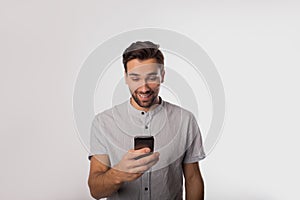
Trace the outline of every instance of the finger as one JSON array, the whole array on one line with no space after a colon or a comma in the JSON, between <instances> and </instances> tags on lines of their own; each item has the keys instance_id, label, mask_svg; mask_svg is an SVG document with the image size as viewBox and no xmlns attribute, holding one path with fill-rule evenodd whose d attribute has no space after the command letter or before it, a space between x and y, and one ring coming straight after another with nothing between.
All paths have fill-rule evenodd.
<instances>
[{"instance_id":1,"label":"finger","mask_svg":"<svg viewBox=\"0 0 300 200\"><path fill-rule=\"evenodd\" d=\"M145 173L147 171L158 162L158 159L157 159L155 160L154 160L146 165L139 166L132 169L131 171L135 173Z\"/></svg>"},{"instance_id":2,"label":"finger","mask_svg":"<svg viewBox=\"0 0 300 200\"><path fill-rule=\"evenodd\" d=\"M126 156L128 160L129 159L134 159L139 156L144 155L150 152L150 149L148 148L142 148L144 149L134 150L129 150Z\"/></svg>"},{"instance_id":3,"label":"finger","mask_svg":"<svg viewBox=\"0 0 300 200\"><path fill-rule=\"evenodd\" d=\"M150 163L159 159L159 153L157 152L153 153L152 154L138 159L134 161L132 167L137 167L147 165Z\"/></svg>"},{"instance_id":4,"label":"finger","mask_svg":"<svg viewBox=\"0 0 300 200\"><path fill-rule=\"evenodd\" d=\"M133 153L148 153L152 150L150 148L146 147L136 150L133 150Z\"/></svg>"}]
</instances>

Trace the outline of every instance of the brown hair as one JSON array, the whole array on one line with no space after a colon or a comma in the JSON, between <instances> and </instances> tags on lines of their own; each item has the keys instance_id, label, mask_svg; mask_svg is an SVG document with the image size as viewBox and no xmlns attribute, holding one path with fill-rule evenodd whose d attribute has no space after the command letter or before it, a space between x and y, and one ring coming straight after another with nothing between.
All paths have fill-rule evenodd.
<instances>
[{"instance_id":1,"label":"brown hair","mask_svg":"<svg viewBox=\"0 0 300 200\"><path fill-rule=\"evenodd\" d=\"M155 44L149 41L138 41L134 43L133 43L124 51L123 56L123 63L126 74L127 72L127 62L134 59L144 60L154 58L156 59L157 63L164 65L164 57L162 53L159 49L159 45L157 44Z\"/></svg>"}]
</instances>

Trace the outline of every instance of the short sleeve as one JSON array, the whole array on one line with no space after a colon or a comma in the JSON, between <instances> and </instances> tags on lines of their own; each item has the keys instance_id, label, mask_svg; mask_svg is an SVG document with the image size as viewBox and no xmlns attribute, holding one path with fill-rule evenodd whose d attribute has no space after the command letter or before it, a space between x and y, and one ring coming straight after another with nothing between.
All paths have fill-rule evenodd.
<instances>
[{"instance_id":1,"label":"short sleeve","mask_svg":"<svg viewBox=\"0 0 300 200\"><path fill-rule=\"evenodd\" d=\"M192 119L191 117L189 125L188 130L188 137L187 135L188 140L187 145L187 149L185 153L183 163L190 163L197 162L205 158L206 157L205 154L203 146L202 138L200 130L196 120L194 116L192 114Z\"/></svg>"},{"instance_id":2,"label":"short sleeve","mask_svg":"<svg viewBox=\"0 0 300 200\"><path fill-rule=\"evenodd\" d=\"M105 144L105 139L102 132L101 131L101 122L99 118L99 116L96 116L93 121L91 126L90 143L90 149L89 158L90 160L91 156L98 154L107 154L107 150Z\"/></svg>"}]
</instances>

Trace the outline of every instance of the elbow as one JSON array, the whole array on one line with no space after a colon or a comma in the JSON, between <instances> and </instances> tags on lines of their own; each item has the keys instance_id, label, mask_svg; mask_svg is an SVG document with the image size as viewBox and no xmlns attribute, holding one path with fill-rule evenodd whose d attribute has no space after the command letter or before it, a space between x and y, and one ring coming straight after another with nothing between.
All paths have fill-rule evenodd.
<instances>
[{"instance_id":1,"label":"elbow","mask_svg":"<svg viewBox=\"0 0 300 200\"><path fill-rule=\"evenodd\" d=\"M91 197L95 199L96 200L100 200L98 199L103 198L101 197L96 195L91 192L90 193Z\"/></svg>"},{"instance_id":2,"label":"elbow","mask_svg":"<svg viewBox=\"0 0 300 200\"><path fill-rule=\"evenodd\" d=\"M99 200L100 198L96 196L91 192L90 193L91 197L95 199L95 200Z\"/></svg>"},{"instance_id":3,"label":"elbow","mask_svg":"<svg viewBox=\"0 0 300 200\"><path fill-rule=\"evenodd\" d=\"M105 197L100 195L102 194L99 194L99 190L98 192L97 190L93 183L91 183L93 182L89 180L88 183L90 193L91 197L97 200L101 198L103 198Z\"/></svg>"},{"instance_id":4,"label":"elbow","mask_svg":"<svg viewBox=\"0 0 300 200\"><path fill-rule=\"evenodd\" d=\"M98 200L102 198L104 198L104 196L102 196L99 194L94 190L90 188L90 193L91 197L97 200Z\"/></svg>"}]
</instances>

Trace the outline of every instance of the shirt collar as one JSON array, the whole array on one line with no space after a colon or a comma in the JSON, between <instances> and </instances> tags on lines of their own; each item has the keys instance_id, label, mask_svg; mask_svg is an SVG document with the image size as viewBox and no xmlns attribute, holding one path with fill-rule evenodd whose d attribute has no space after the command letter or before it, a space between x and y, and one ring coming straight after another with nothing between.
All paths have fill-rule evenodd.
<instances>
[{"instance_id":1,"label":"shirt collar","mask_svg":"<svg viewBox=\"0 0 300 200\"><path fill-rule=\"evenodd\" d=\"M134 107L130 102L130 98L128 101L127 99L127 105L129 114L137 117L141 117L141 116L145 115L149 114L147 115L153 116L160 111L161 111L161 110L165 105L165 101L163 101L163 100L159 95L159 100L160 104L159 104L154 108L146 112L146 111L139 110Z\"/></svg>"}]
</instances>

